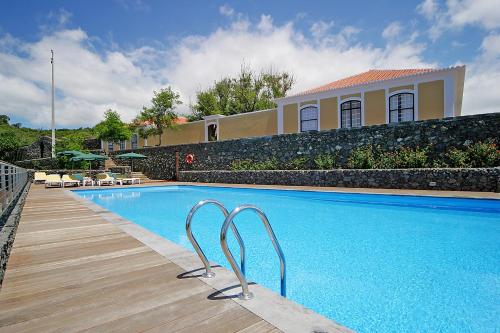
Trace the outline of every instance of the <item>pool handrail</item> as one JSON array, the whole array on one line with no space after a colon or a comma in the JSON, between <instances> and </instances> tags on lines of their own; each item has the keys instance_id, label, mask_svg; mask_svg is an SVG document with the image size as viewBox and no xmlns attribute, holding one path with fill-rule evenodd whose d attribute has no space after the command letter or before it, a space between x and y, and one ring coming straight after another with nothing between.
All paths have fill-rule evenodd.
<instances>
[{"instance_id":1,"label":"pool handrail","mask_svg":"<svg viewBox=\"0 0 500 333\"><path fill-rule=\"evenodd\" d=\"M211 266L206 256L193 235L192 230L192 219L197 210L203 206L208 204L212 204L216 206L221 210L224 215L224 219L228 217L229 213L222 203L216 200L212 199L207 199L199 202L191 209L186 219L186 232L187 236L198 255L205 267L205 272L201 275L206 278L211 278L215 276L215 274L212 270ZM242 239L235 225L231 222L231 228L239 244L240 250L240 260L241 270L245 275L245 247Z\"/></svg>"},{"instance_id":2,"label":"pool handrail","mask_svg":"<svg viewBox=\"0 0 500 333\"><path fill-rule=\"evenodd\" d=\"M253 298L253 294L249 291L247 282L244 273L239 269L231 252L228 247L227 240L227 232L230 225L233 225L233 221L236 216L243 211L247 210L251 210L257 213L265 227L280 261L280 285L281 296L286 297L286 270L285 257L267 217L261 209L252 205L241 205L233 210L226 218L220 232L220 240L222 249L232 268L240 282L242 288L242 292L238 296L239 299L244 300L248 300Z\"/></svg>"}]
</instances>

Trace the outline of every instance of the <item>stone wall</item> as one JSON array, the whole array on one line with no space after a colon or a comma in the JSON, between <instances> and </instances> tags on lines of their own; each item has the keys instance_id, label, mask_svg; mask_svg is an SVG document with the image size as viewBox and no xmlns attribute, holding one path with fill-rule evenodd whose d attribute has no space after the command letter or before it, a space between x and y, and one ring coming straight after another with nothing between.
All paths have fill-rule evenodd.
<instances>
[{"instance_id":1,"label":"stone wall","mask_svg":"<svg viewBox=\"0 0 500 333\"><path fill-rule=\"evenodd\" d=\"M17 153L18 159L23 160L37 159L46 158L51 156L52 143L51 138L46 136L42 136L36 141L30 145L25 147L20 148Z\"/></svg>"},{"instance_id":2,"label":"stone wall","mask_svg":"<svg viewBox=\"0 0 500 333\"><path fill-rule=\"evenodd\" d=\"M323 186L358 188L414 189L492 192L500 192L500 167L495 168L459 169L394 169L390 170L378 169L363 170L347 169L325 170L280 170L258 171L180 171L180 181L194 182L274 185Z\"/></svg>"},{"instance_id":3,"label":"stone wall","mask_svg":"<svg viewBox=\"0 0 500 333\"><path fill-rule=\"evenodd\" d=\"M41 170L45 170L58 169L60 166L59 161L57 158L53 158L49 157L50 158L43 158L35 159L23 160L14 162L14 164L27 169Z\"/></svg>"},{"instance_id":4,"label":"stone wall","mask_svg":"<svg viewBox=\"0 0 500 333\"><path fill-rule=\"evenodd\" d=\"M84 149L93 150L101 150L101 140L95 138L91 138L89 139L85 139L83 142L83 147Z\"/></svg>"},{"instance_id":5,"label":"stone wall","mask_svg":"<svg viewBox=\"0 0 500 333\"><path fill-rule=\"evenodd\" d=\"M55 170L60 169L64 167L64 163L60 163L60 160L57 158L53 158L49 157L49 158L36 159L17 161L13 163L24 168L42 171L51 170ZM104 169L104 161L92 161L92 167L99 170ZM74 165L77 165L76 161Z\"/></svg>"},{"instance_id":6,"label":"stone wall","mask_svg":"<svg viewBox=\"0 0 500 333\"><path fill-rule=\"evenodd\" d=\"M324 131L281 135L214 142L137 149L110 153L112 155L133 151L149 156L147 160L134 161L134 169L140 170L150 178L155 179L175 179L175 153L180 152L180 171L199 170L229 170L232 160L248 159L258 162L276 158L281 165L285 165L295 158L303 156L309 158L307 168L313 168L313 160L317 155L336 153L340 164L345 164L353 148L368 145L380 146L381 150L393 150L403 146L407 147L426 146L431 145L430 160L437 159L452 147L462 148L466 144L490 139L500 142L500 113L477 115L443 119L380 125L349 129L340 129ZM189 165L184 161L184 157L191 153L195 155L195 160L193 164Z\"/></svg>"}]
</instances>

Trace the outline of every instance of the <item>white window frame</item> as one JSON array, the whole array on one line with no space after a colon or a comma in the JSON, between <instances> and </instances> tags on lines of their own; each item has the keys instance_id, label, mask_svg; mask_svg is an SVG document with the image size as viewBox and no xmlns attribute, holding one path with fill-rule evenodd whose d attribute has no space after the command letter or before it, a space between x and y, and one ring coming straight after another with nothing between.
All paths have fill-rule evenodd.
<instances>
[{"instance_id":1,"label":"white window frame","mask_svg":"<svg viewBox=\"0 0 500 333\"><path fill-rule=\"evenodd\" d=\"M130 145L131 149L136 149L139 147L139 137L137 133L133 133L131 138L130 141ZM133 140L135 136L136 141L135 143L136 147L134 148L134 144Z\"/></svg>"},{"instance_id":2,"label":"white window frame","mask_svg":"<svg viewBox=\"0 0 500 333\"><path fill-rule=\"evenodd\" d=\"M346 102L353 101L359 101L361 105L361 110L360 115L361 119L360 124L361 122L360 127L350 127L353 128L359 128L365 126L364 105L364 92L362 92L360 97L350 97L342 100L340 96L337 97L338 105L337 113L338 119L338 128L343 128L342 125L342 114L341 105Z\"/></svg>"},{"instance_id":3,"label":"white window frame","mask_svg":"<svg viewBox=\"0 0 500 333\"><path fill-rule=\"evenodd\" d=\"M320 129L320 110L319 103L315 103L317 104L310 104L300 105L298 108L298 131L296 132L300 133L309 132L307 131L302 132L301 127L301 110L305 108L311 107L315 107L317 110L317 126L316 131L319 131Z\"/></svg>"},{"instance_id":4,"label":"white window frame","mask_svg":"<svg viewBox=\"0 0 500 333\"><path fill-rule=\"evenodd\" d=\"M402 93L412 93L414 96L414 118L413 122L419 120L418 111L418 90L417 85L413 85L415 89L403 89L390 92L389 91L390 87L386 89L386 124L390 124L390 104L389 106L390 97Z\"/></svg>"},{"instance_id":5,"label":"white window frame","mask_svg":"<svg viewBox=\"0 0 500 333\"><path fill-rule=\"evenodd\" d=\"M120 150L126 150L126 148L127 144L126 146L127 141L123 140L119 142L119 146ZM122 149L122 145L123 143L123 147Z\"/></svg>"}]
</instances>

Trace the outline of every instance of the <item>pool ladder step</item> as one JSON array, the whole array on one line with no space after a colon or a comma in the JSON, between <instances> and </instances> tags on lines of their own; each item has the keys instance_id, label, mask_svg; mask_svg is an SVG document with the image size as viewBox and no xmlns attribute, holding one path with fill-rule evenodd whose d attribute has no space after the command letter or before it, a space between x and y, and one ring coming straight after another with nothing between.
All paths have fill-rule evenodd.
<instances>
[{"instance_id":1,"label":"pool ladder step","mask_svg":"<svg viewBox=\"0 0 500 333\"><path fill-rule=\"evenodd\" d=\"M218 207L224 215L225 219L220 231L220 241L221 247L235 274L239 280L243 291L237 296L243 300L247 300L253 298L253 294L249 290L245 274L246 259L245 254L245 248L243 240L233 221L238 214L246 210L253 211L257 214L264 225L267 233L280 260L280 286L281 296L286 297L286 268L284 255L266 215L260 208L252 205L243 205L236 207L230 214L221 202L211 199L207 199L201 201L192 208L189 213L186 220L186 234L205 267L205 272L202 276L206 278L213 278L215 275L209 262L192 232L192 220L195 213L202 207L209 204L212 204ZM227 233L230 227L239 244L240 250L240 266L237 265L233 255L229 249L227 242Z\"/></svg>"}]
</instances>

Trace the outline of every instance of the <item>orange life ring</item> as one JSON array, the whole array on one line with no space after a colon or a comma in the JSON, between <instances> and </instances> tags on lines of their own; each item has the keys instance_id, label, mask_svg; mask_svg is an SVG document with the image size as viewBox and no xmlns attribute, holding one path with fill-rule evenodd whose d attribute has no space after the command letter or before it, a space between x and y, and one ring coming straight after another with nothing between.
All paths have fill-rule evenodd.
<instances>
[{"instance_id":1,"label":"orange life ring","mask_svg":"<svg viewBox=\"0 0 500 333\"><path fill-rule=\"evenodd\" d=\"M195 158L194 154L187 154L185 158L185 162L188 164L192 164L194 162L194 158Z\"/></svg>"}]
</instances>

